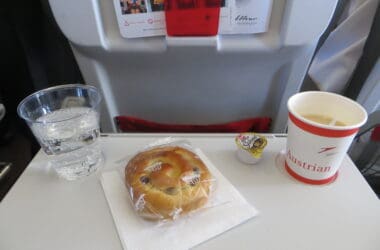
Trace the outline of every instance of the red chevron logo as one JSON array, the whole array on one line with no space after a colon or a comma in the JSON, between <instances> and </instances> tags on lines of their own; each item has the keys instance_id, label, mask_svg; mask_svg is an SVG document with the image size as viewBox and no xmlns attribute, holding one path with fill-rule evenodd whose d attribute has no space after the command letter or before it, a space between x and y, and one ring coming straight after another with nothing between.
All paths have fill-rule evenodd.
<instances>
[{"instance_id":1,"label":"red chevron logo","mask_svg":"<svg viewBox=\"0 0 380 250\"><path fill-rule=\"evenodd\" d=\"M337 147L325 147L321 148L321 151L317 153L321 153L329 151L334 149Z\"/></svg>"}]
</instances>

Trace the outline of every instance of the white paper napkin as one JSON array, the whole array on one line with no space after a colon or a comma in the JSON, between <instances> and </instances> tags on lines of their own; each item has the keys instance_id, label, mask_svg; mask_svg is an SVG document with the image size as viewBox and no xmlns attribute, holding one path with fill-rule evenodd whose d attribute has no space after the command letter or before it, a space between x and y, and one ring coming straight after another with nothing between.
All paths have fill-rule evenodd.
<instances>
[{"instance_id":1,"label":"white paper napkin","mask_svg":"<svg viewBox=\"0 0 380 250\"><path fill-rule=\"evenodd\" d=\"M126 187L120 174L117 170L103 173L101 177L101 181L105 195L107 200L121 241L124 249L133 250L153 249L172 250L189 249L232 228L257 215L258 211L244 199L231 183L227 180L201 151L197 148L196 152L207 166L217 182L217 187L212 197L213 203L217 205L205 209L175 221L159 225L155 222L145 221L138 216L133 209Z\"/></svg>"}]
</instances>

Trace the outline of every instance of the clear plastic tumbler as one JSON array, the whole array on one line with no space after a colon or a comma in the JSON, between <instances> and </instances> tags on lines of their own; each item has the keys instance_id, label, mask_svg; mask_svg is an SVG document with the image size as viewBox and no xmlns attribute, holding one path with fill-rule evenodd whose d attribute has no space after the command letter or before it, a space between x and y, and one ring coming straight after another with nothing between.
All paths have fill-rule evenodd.
<instances>
[{"instance_id":1,"label":"clear plastic tumbler","mask_svg":"<svg viewBox=\"0 0 380 250\"><path fill-rule=\"evenodd\" d=\"M68 180L74 180L89 175L97 170L101 164L102 160L102 153L99 141L100 132L99 123L99 113L98 111L101 98L100 92L93 86L77 84L71 84L57 86L41 90L26 97L19 105L17 111L20 117L25 120L44 151L49 157L49 163L56 171L58 175Z\"/></svg>"}]
</instances>

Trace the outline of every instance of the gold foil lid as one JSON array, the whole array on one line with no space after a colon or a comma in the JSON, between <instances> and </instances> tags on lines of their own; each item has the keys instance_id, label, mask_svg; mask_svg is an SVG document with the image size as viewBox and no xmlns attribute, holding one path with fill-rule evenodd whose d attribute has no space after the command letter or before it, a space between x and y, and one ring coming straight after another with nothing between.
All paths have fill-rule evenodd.
<instances>
[{"instance_id":1,"label":"gold foil lid","mask_svg":"<svg viewBox=\"0 0 380 250\"><path fill-rule=\"evenodd\" d=\"M235 141L238 147L250 153L251 156L257 159L261 158L262 153L264 149L267 144L267 139L263 136L253 133L243 133L238 135L235 139Z\"/></svg>"}]
</instances>

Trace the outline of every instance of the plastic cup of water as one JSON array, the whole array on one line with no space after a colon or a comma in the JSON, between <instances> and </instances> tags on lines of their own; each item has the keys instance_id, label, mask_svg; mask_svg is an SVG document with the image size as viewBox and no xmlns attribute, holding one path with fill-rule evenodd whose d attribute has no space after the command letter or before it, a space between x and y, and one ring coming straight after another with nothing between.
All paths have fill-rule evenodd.
<instances>
[{"instance_id":1,"label":"plastic cup of water","mask_svg":"<svg viewBox=\"0 0 380 250\"><path fill-rule=\"evenodd\" d=\"M93 86L78 84L70 84L68 85L62 85L44 89L30 95L20 102L17 111L20 117L24 119L32 131L44 152L48 155L49 163L56 171L60 177L69 180L75 180L89 175L97 170L100 166L103 158L99 140L100 133L99 120L99 105L101 101L101 96L99 91Z\"/></svg>"}]
</instances>

